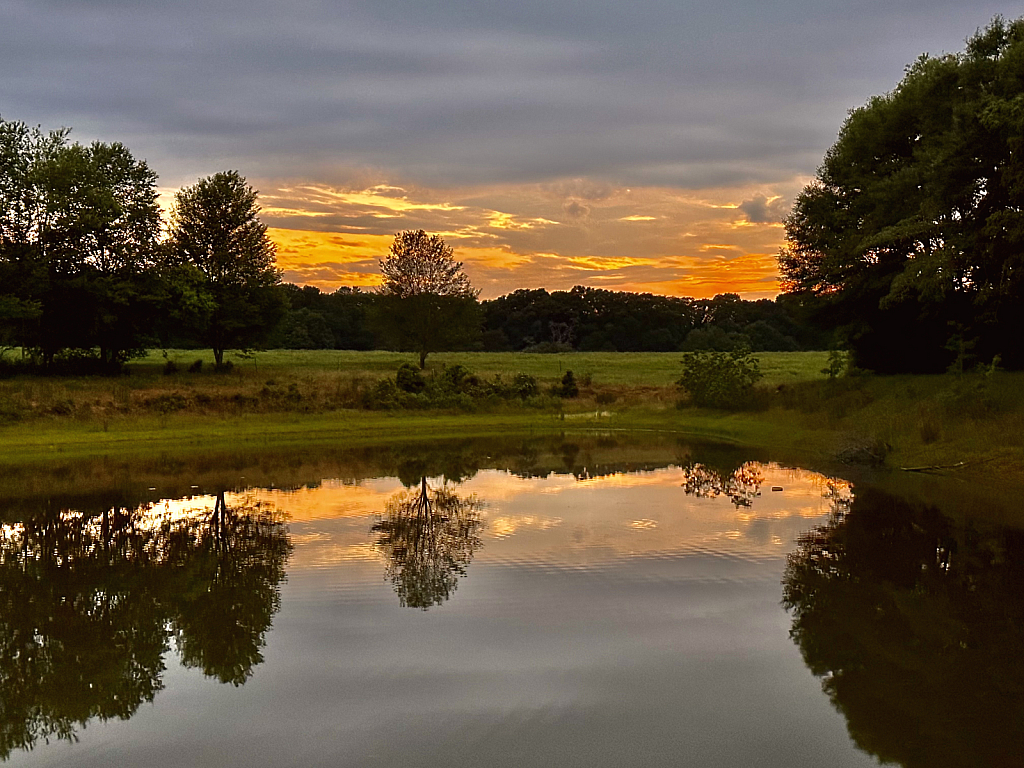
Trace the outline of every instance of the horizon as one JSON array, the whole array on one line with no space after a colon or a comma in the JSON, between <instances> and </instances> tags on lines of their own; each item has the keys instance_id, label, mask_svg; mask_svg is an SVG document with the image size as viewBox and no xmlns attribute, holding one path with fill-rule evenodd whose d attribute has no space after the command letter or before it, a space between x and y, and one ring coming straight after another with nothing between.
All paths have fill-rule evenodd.
<instances>
[{"instance_id":1,"label":"horizon","mask_svg":"<svg viewBox=\"0 0 1024 768\"><path fill-rule=\"evenodd\" d=\"M2 116L51 129L69 125L73 142L120 141L160 175L163 203L177 189L222 170L237 169L260 193L260 204L286 281L330 291L341 286L370 287L378 282L378 262L399 230L422 229L444 237L485 299L523 288L567 290L575 285L696 298L736 292L748 300L778 295L776 254L783 241L782 220L834 141L848 111L895 87L917 56L962 51L965 39L999 14L1012 19L1020 9L988 0L970 10L950 0L916 0L897 7L869 1L829 9L807 0L787 0L768 6L737 0L710 8L651 0L627 8L604 1L568 8L533 3L511 10L503 4L350 3L338 9L303 2L285 8L263 0L239 8L230 0L172 8L150 1L127 7L115 0L50 1L0 0L7 22L0 34Z\"/></svg>"}]
</instances>

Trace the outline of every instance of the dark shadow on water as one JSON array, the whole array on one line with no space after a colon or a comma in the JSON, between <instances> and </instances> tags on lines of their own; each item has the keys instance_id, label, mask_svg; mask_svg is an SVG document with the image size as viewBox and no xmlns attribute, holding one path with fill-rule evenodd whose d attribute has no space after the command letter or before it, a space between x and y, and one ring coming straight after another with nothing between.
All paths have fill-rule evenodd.
<instances>
[{"instance_id":1,"label":"dark shadow on water","mask_svg":"<svg viewBox=\"0 0 1024 768\"><path fill-rule=\"evenodd\" d=\"M912 502L872 488L862 488L851 501L837 498L828 523L803 535L789 559L784 581L784 604L793 616L791 635L834 706L845 716L851 737L860 748L881 760L910 768L1019 766L1024 757L1024 532L945 518L934 506Z\"/></svg>"}]
</instances>

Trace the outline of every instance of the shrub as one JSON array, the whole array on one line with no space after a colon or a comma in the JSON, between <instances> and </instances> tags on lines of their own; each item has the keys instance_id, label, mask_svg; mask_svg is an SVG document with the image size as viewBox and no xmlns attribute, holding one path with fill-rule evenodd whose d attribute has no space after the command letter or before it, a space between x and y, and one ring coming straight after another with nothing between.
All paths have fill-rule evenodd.
<instances>
[{"instance_id":1,"label":"shrub","mask_svg":"<svg viewBox=\"0 0 1024 768\"><path fill-rule=\"evenodd\" d=\"M190 373L199 373L202 371L203 363L202 359L197 359L189 366L188 371Z\"/></svg>"},{"instance_id":2,"label":"shrub","mask_svg":"<svg viewBox=\"0 0 1024 768\"><path fill-rule=\"evenodd\" d=\"M567 370L562 379L559 385L556 385L553 391L554 395L564 398L573 398L577 397L579 393L579 389L572 370Z\"/></svg>"},{"instance_id":3,"label":"shrub","mask_svg":"<svg viewBox=\"0 0 1024 768\"><path fill-rule=\"evenodd\" d=\"M361 399L364 408L372 410L390 410L400 406L399 397L400 391L392 378L385 378L376 382L372 387L365 391Z\"/></svg>"},{"instance_id":4,"label":"shrub","mask_svg":"<svg viewBox=\"0 0 1024 768\"><path fill-rule=\"evenodd\" d=\"M398 370L396 376L396 381L397 387L403 391L415 394L423 392L427 385L426 381L418 369L409 363L404 363Z\"/></svg>"},{"instance_id":5,"label":"shrub","mask_svg":"<svg viewBox=\"0 0 1024 768\"><path fill-rule=\"evenodd\" d=\"M739 408L749 405L752 399L754 385L761 377L758 360L746 349L739 349L728 352L700 351L685 353L682 360L683 374L676 382L679 387L687 392L693 404L701 407L724 408Z\"/></svg>"},{"instance_id":6,"label":"shrub","mask_svg":"<svg viewBox=\"0 0 1024 768\"><path fill-rule=\"evenodd\" d=\"M821 373L825 375L829 380L834 380L847 371L849 363L849 357L847 352L837 349L830 349L827 364L825 368L821 369Z\"/></svg>"},{"instance_id":7,"label":"shrub","mask_svg":"<svg viewBox=\"0 0 1024 768\"><path fill-rule=\"evenodd\" d=\"M523 373L519 373L513 378L512 387L515 395L525 400L538 394L539 390L536 379L531 375Z\"/></svg>"}]
</instances>

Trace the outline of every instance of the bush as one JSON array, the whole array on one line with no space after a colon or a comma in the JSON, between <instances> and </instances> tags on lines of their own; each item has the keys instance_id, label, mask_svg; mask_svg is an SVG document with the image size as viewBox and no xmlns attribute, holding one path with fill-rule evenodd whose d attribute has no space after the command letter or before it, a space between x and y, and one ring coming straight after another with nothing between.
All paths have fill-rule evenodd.
<instances>
[{"instance_id":1,"label":"bush","mask_svg":"<svg viewBox=\"0 0 1024 768\"><path fill-rule=\"evenodd\" d=\"M687 392L692 403L696 406L728 409L745 407L752 402L755 384L761 377L758 360L745 348L728 352L700 351L685 353L682 360L683 374L676 382L679 387Z\"/></svg>"},{"instance_id":2,"label":"bush","mask_svg":"<svg viewBox=\"0 0 1024 768\"><path fill-rule=\"evenodd\" d=\"M572 370L567 370L562 379L559 385L556 385L553 390L554 395L564 398L573 398L577 397L579 393L579 389Z\"/></svg>"},{"instance_id":3,"label":"bush","mask_svg":"<svg viewBox=\"0 0 1024 768\"><path fill-rule=\"evenodd\" d=\"M415 394L423 392L427 385L426 381L418 369L409 363L404 363L398 370L396 376L396 381L397 387L403 391Z\"/></svg>"},{"instance_id":4,"label":"bush","mask_svg":"<svg viewBox=\"0 0 1024 768\"><path fill-rule=\"evenodd\" d=\"M513 379L512 386L512 390L515 396L525 400L538 394L539 390L536 379L531 375L523 373L518 373Z\"/></svg>"}]
</instances>

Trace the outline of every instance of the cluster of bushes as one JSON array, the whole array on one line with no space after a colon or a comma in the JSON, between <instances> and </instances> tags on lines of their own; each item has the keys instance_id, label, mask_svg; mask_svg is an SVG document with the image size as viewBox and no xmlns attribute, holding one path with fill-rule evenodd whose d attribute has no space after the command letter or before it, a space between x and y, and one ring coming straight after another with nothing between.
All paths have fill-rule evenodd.
<instances>
[{"instance_id":1,"label":"cluster of bushes","mask_svg":"<svg viewBox=\"0 0 1024 768\"><path fill-rule=\"evenodd\" d=\"M512 402L517 402L533 407L557 407L562 399L579 397L579 383L571 370L565 373L560 381L542 390L535 377L520 372L508 379L497 374L492 378L483 378L461 365L444 366L440 371L427 375L411 364L402 364L394 377L380 379L363 392L359 402L362 407L375 410L433 408L469 410ZM585 376L582 384L589 385L589 376Z\"/></svg>"},{"instance_id":2,"label":"cluster of bushes","mask_svg":"<svg viewBox=\"0 0 1024 768\"><path fill-rule=\"evenodd\" d=\"M472 411L481 405L512 401L518 401L536 405L543 396L535 378L522 372L506 380L499 373L490 379L482 378L462 365L444 366L441 370L426 376L412 364L402 364L394 378L388 377L381 379L364 392L361 399L362 407L375 410L433 408L453 408Z\"/></svg>"}]
</instances>

